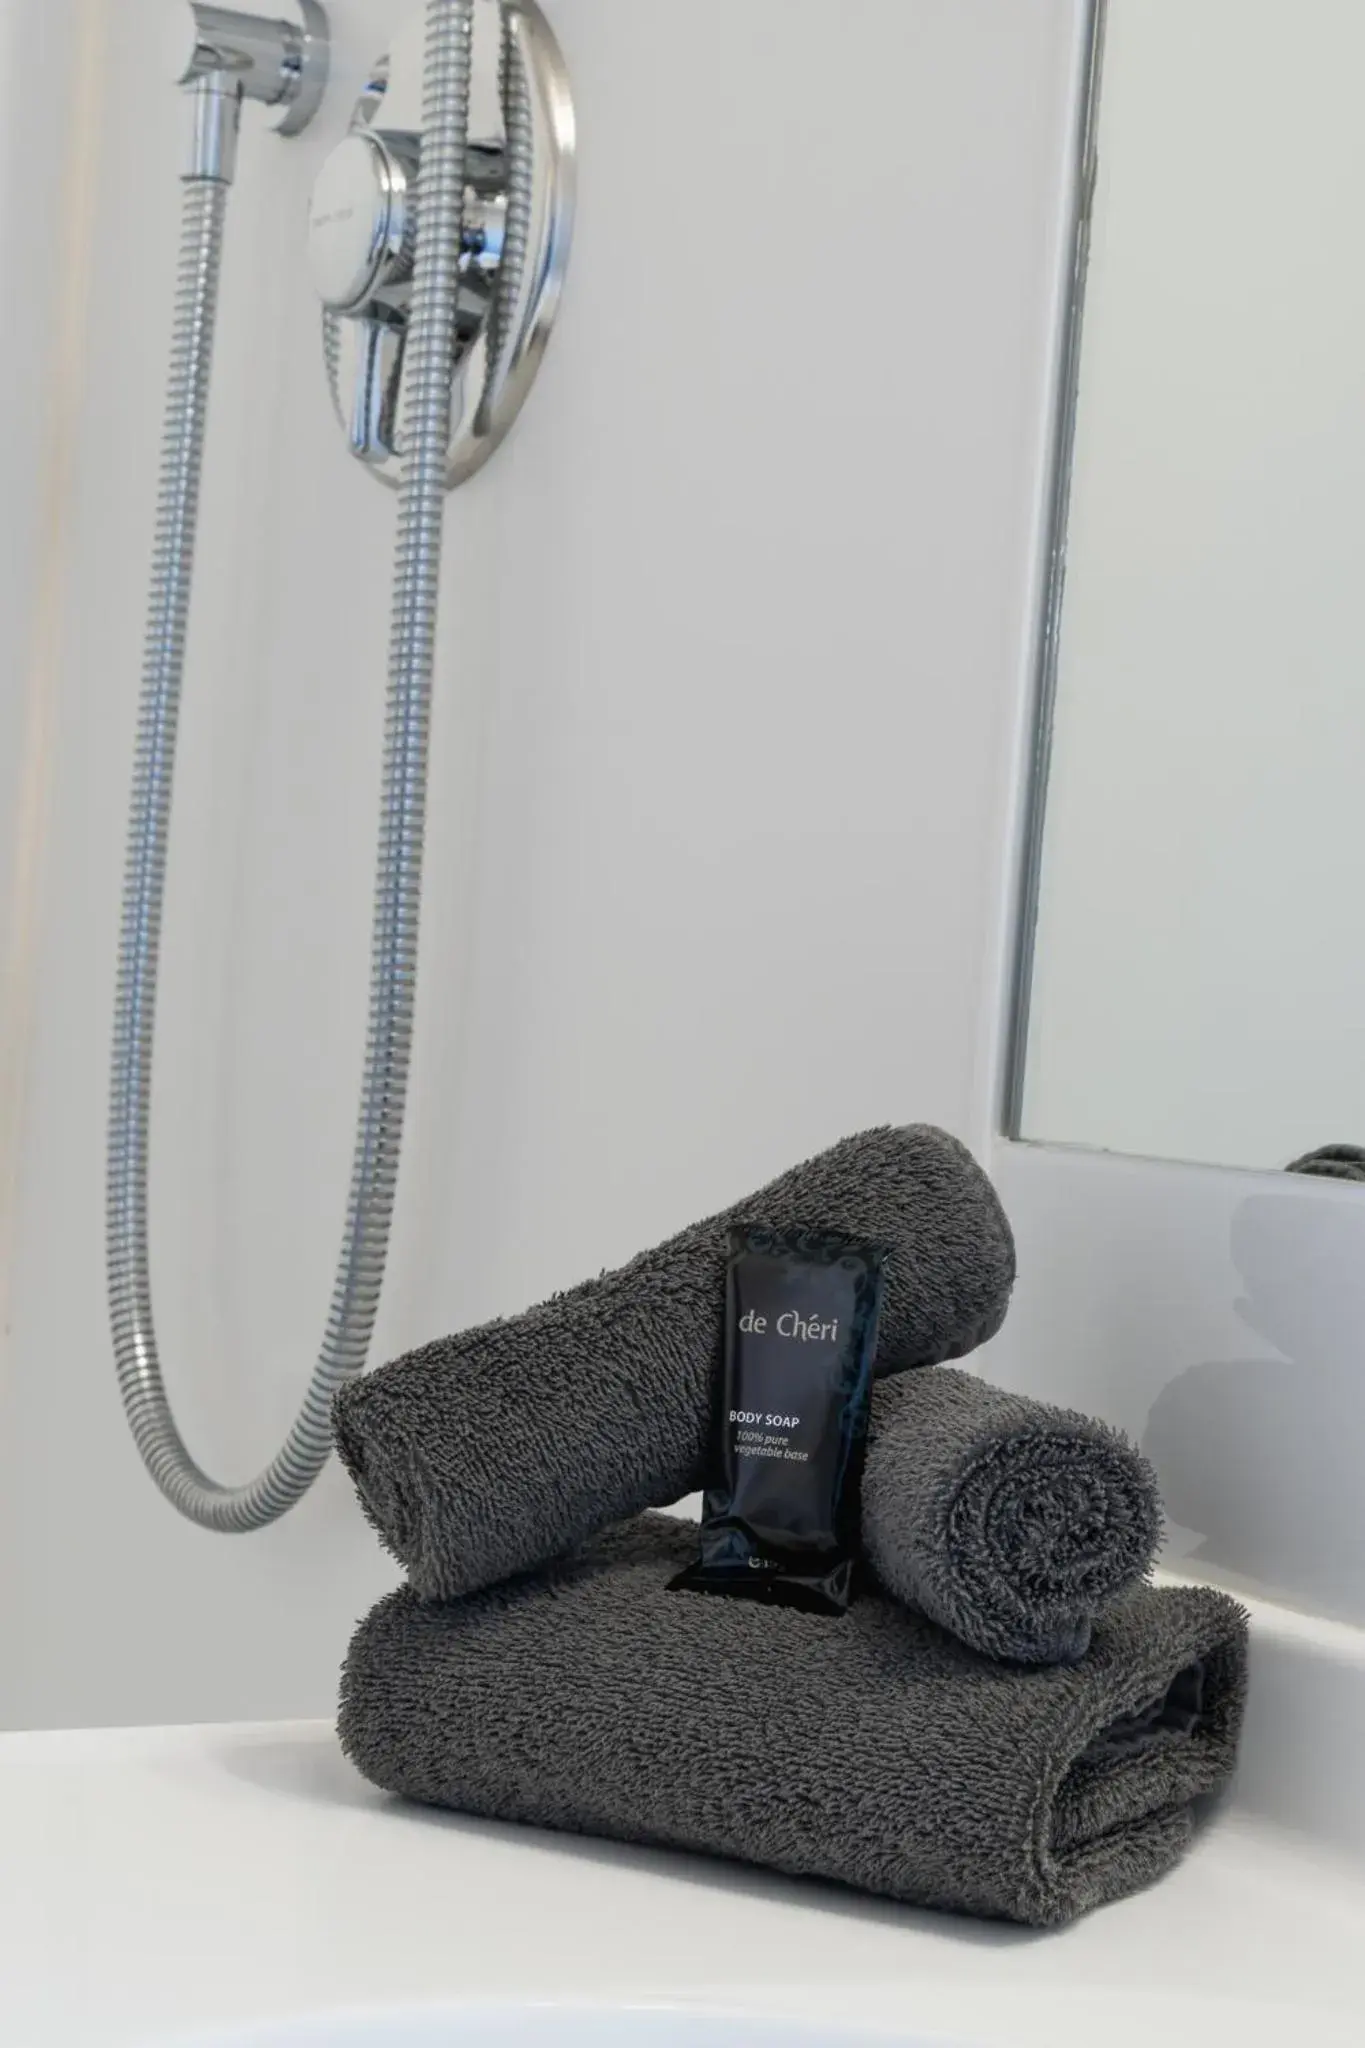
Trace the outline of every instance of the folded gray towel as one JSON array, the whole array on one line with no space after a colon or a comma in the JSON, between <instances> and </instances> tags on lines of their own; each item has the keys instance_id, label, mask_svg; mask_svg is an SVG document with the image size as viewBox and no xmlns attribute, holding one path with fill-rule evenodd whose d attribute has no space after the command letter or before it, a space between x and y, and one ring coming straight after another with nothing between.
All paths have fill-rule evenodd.
<instances>
[{"instance_id":1,"label":"folded gray towel","mask_svg":"<svg viewBox=\"0 0 1365 2048\"><path fill-rule=\"evenodd\" d=\"M1136 1588L1104 1613L1084 1662L1032 1671L991 1663L895 1602L869 1596L838 1619L666 1589L667 1580L696 1550L695 1527L650 1515L610 1532L573 1559L450 1605L423 1603L407 1587L387 1597L357 1631L343 1675L340 1741L359 1771L386 1791L488 1817L734 1857L794 1874L825 1877L900 1900L1047 1926L1142 1887L1177 1861L1192 1833L1191 1802L1229 1777L1244 1699L1246 1615L1213 1590Z\"/></svg>"},{"instance_id":2,"label":"folded gray towel","mask_svg":"<svg viewBox=\"0 0 1365 2048\"><path fill-rule=\"evenodd\" d=\"M1014 1275L1012 1234L990 1182L959 1141L930 1126L876 1129L845 1140L746 1199L614 1271L514 1318L436 1341L342 1388L335 1405L336 1442L368 1515L423 1597L451 1598L534 1567L622 1517L681 1498L702 1484L722 1351L727 1237L732 1222L827 1226L887 1248L877 1370L883 1372L960 1357L992 1335L1002 1321Z\"/></svg>"},{"instance_id":3,"label":"folded gray towel","mask_svg":"<svg viewBox=\"0 0 1365 2048\"><path fill-rule=\"evenodd\" d=\"M874 1389L862 1501L862 1551L883 1587L986 1655L1027 1663L1069 1662L1085 1655L1095 1617L1105 1604L1147 1574L1162 1538L1162 1512L1154 1471L1117 1431L1091 1418L1002 1390L968 1372L946 1368L887 1380Z\"/></svg>"}]
</instances>

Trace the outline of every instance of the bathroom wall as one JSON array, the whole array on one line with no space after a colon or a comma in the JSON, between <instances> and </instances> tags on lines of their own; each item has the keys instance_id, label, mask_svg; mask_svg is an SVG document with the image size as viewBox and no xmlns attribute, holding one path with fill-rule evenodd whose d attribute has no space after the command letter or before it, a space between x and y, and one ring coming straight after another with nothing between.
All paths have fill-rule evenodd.
<instances>
[{"instance_id":1,"label":"bathroom wall","mask_svg":"<svg viewBox=\"0 0 1365 2048\"><path fill-rule=\"evenodd\" d=\"M1059 1147L1004 1145L994 1151L994 1176L1017 1233L1021 1276L1009 1320L991 1352L991 1374L1003 1383L1107 1416L1139 1442L1156 1467L1167 1511L1167 1562L1242 1591L1365 1629L1365 1528L1358 1477L1365 1449L1365 1382L1360 1369L1360 1332L1365 1316L1365 1210L1358 1187L1298 1177L1188 1167Z\"/></svg>"},{"instance_id":2,"label":"bathroom wall","mask_svg":"<svg viewBox=\"0 0 1365 2048\"><path fill-rule=\"evenodd\" d=\"M94 103L100 40L92 9L76 0L62 0L22 22L12 8L0 15L0 189L23 203L0 204L0 268L23 286L23 316L8 321L0 351L0 433L6 453L7 512L0 558L0 617L5 627L5 674L0 690L0 1333L5 1326L4 1280L16 1192L23 1085L23 1048L29 1033L44 805L52 747L52 682L62 631L62 536L71 484L83 368L90 174L78 133ZM43 204L31 190L32 136L23 113L31 97L50 110Z\"/></svg>"},{"instance_id":3,"label":"bathroom wall","mask_svg":"<svg viewBox=\"0 0 1365 2048\"><path fill-rule=\"evenodd\" d=\"M1028 671L1078 25L1075 0L704 0L548 0L574 75L583 138L580 226L560 329L515 439L451 504L416 1067L378 1355L572 1282L860 1123L932 1117L984 1145L990 1128L1010 812ZM67 310L67 353L11 319L0 339L0 392L19 415L5 639L31 650L0 699L4 746L0 856L11 964L0 998L11 1201L0 1247L7 1301L0 1394L0 1722L14 1725L327 1712L349 1623L391 1575L335 1471L284 1524L253 1538L213 1538L175 1520L140 1469L117 1410L102 1301L101 1190L105 1073L121 853L178 195L176 94L155 83L159 9L94 0L12 0L6 15L59 44L50 93L13 96L10 154L47 146L53 106L68 120L66 187L6 180L0 248L30 236L42 292ZM154 1247L160 1333L173 1391L195 1453L225 1478L253 1470L288 1424L320 1331L340 1222L361 1037L393 501L349 461L328 412L298 231L312 172L344 126L358 73L411 0L337 0L338 86L314 131L287 145L249 125L233 207L172 856L155 1102ZM19 567L48 492L48 584ZM91 81L82 101L61 72L84 51Z\"/></svg>"}]
</instances>

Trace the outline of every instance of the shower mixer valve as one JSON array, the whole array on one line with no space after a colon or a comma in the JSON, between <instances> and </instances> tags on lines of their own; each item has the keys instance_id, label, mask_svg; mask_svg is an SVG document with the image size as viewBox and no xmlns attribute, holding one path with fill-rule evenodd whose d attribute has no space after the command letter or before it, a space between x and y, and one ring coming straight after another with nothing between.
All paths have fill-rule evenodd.
<instances>
[{"instance_id":1,"label":"shower mixer valve","mask_svg":"<svg viewBox=\"0 0 1365 2048\"><path fill-rule=\"evenodd\" d=\"M471 46L470 130L466 153L447 486L453 486L478 469L511 427L535 375L557 307L571 234L575 142L572 105L561 51L535 0L475 0ZM371 73L348 133L323 164L313 188L308 225L309 263L323 310L324 356L335 408L352 453L385 481L398 484L404 441L405 360L412 287L421 150L422 53L420 17L415 16Z\"/></svg>"},{"instance_id":2,"label":"shower mixer valve","mask_svg":"<svg viewBox=\"0 0 1365 2048\"><path fill-rule=\"evenodd\" d=\"M360 459L382 466L395 456L406 325L414 260L420 137L413 132L359 130L350 133L329 156L314 186L309 217L309 266L328 321L342 315L355 324L350 401L346 422L350 449ZM496 312L495 296L505 241L506 198L503 151L485 147L479 166L468 165L457 316L457 362L467 353ZM334 360L341 338L333 327L329 337ZM339 376L333 386L339 409L343 396Z\"/></svg>"},{"instance_id":3,"label":"shower mixer valve","mask_svg":"<svg viewBox=\"0 0 1365 2048\"><path fill-rule=\"evenodd\" d=\"M351 133L329 156L314 186L309 213L309 257L314 283L325 308L354 317L379 317L386 302L398 313L393 291L411 278L415 240L415 198L421 138L408 134Z\"/></svg>"},{"instance_id":4,"label":"shower mixer valve","mask_svg":"<svg viewBox=\"0 0 1365 2048\"><path fill-rule=\"evenodd\" d=\"M330 154L315 184L309 213L309 254L314 283L325 308L355 318L372 318L401 326L413 264L421 138L414 133L354 131ZM462 269L468 309L464 324L472 336L484 317L502 256L507 205L502 151L485 148L482 165L468 167L470 182L466 190Z\"/></svg>"}]
</instances>

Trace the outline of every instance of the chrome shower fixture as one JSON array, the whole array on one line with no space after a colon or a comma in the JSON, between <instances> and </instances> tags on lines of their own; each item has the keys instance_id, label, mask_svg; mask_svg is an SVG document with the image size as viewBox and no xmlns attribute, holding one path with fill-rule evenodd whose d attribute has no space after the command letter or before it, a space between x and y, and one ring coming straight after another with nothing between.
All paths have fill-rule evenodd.
<instances>
[{"instance_id":1,"label":"chrome shower fixture","mask_svg":"<svg viewBox=\"0 0 1365 2048\"><path fill-rule=\"evenodd\" d=\"M167 16L168 70L177 83L191 92L192 126L186 176L233 181L240 105L245 97L277 109L272 126L283 136L297 135L308 125L321 104L329 73L330 47L327 18L319 0L296 0L301 21L267 18L190 0L188 6L173 5Z\"/></svg>"},{"instance_id":2,"label":"chrome shower fixture","mask_svg":"<svg viewBox=\"0 0 1365 2048\"><path fill-rule=\"evenodd\" d=\"M473 9L471 108L458 288L447 485L454 486L480 467L510 428L533 381L557 310L572 231L576 147L573 106L562 52L536 0L476 0ZM314 186L309 219L309 260L322 307L324 358L335 408L353 454L386 482L397 483L404 451L423 65L420 21L413 20L373 68L355 109L350 131L325 161Z\"/></svg>"},{"instance_id":3,"label":"chrome shower fixture","mask_svg":"<svg viewBox=\"0 0 1365 2048\"><path fill-rule=\"evenodd\" d=\"M247 97L281 109L274 125L281 134L294 135L304 128L320 106L328 77L330 46L326 13L318 0L295 0L302 21L268 18L189 0L188 19L177 6L168 17L173 52L185 54L175 78L182 85L215 73L224 73Z\"/></svg>"},{"instance_id":4,"label":"chrome shower fixture","mask_svg":"<svg viewBox=\"0 0 1365 2048\"><path fill-rule=\"evenodd\" d=\"M398 1172L415 1009L429 729L446 490L485 460L515 418L539 361L562 284L572 213L574 122L560 51L533 0L424 0L363 93L350 133L322 167L307 229L313 273L323 298L327 362L354 452L398 491L367 1029L345 1224L318 1354L289 1437L262 1472L242 1484L220 1484L197 1464L179 1432L163 1379L153 1313L148 1192L155 1013L172 796L225 223L244 99L274 108L277 132L297 135L317 110L328 74L328 26L319 0L297 0L297 21L177 0L172 65L191 114L183 180L182 225L120 930L108 1134L106 1212L109 1313L120 1393L139 1452L157 1486L185 1517L218 1532L253 1531L286 1512L308 1488L330 1454L332 1396L365 1363L380 1296Z\"/></svg>"}]
</instances>

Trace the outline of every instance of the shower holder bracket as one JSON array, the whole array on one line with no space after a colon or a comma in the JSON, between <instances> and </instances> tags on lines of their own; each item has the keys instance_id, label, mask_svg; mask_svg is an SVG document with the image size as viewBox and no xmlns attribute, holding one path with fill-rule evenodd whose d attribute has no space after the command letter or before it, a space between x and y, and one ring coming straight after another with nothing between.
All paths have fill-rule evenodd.
<instances>
[{"instance_id":1,"label":"shower holder bracket","mask_svg":"<svg viewBox=\"0 0 1365 2048\"><path fill-rule=\"evenodd\" d=\"M550 25L534 0L475 0L472 52L471 110L447 485L451 489L478 470L509 431L534 381L558 308L572 231L576 151L574 111L564 59ZM415 205L422 132L423 38L420 8L369 74L347 134L326 160L314 186L309 215L309 263L323 306L323 354L334 407L352 454L385 483L398 486L404 445L404 365L415 240ZM525 257L512 303L498 287L509 213L509 151L504 109L504 70L519 90L530 147ZM503 22L513 51L504 50Z\"/></svg>"}]
</instances>

